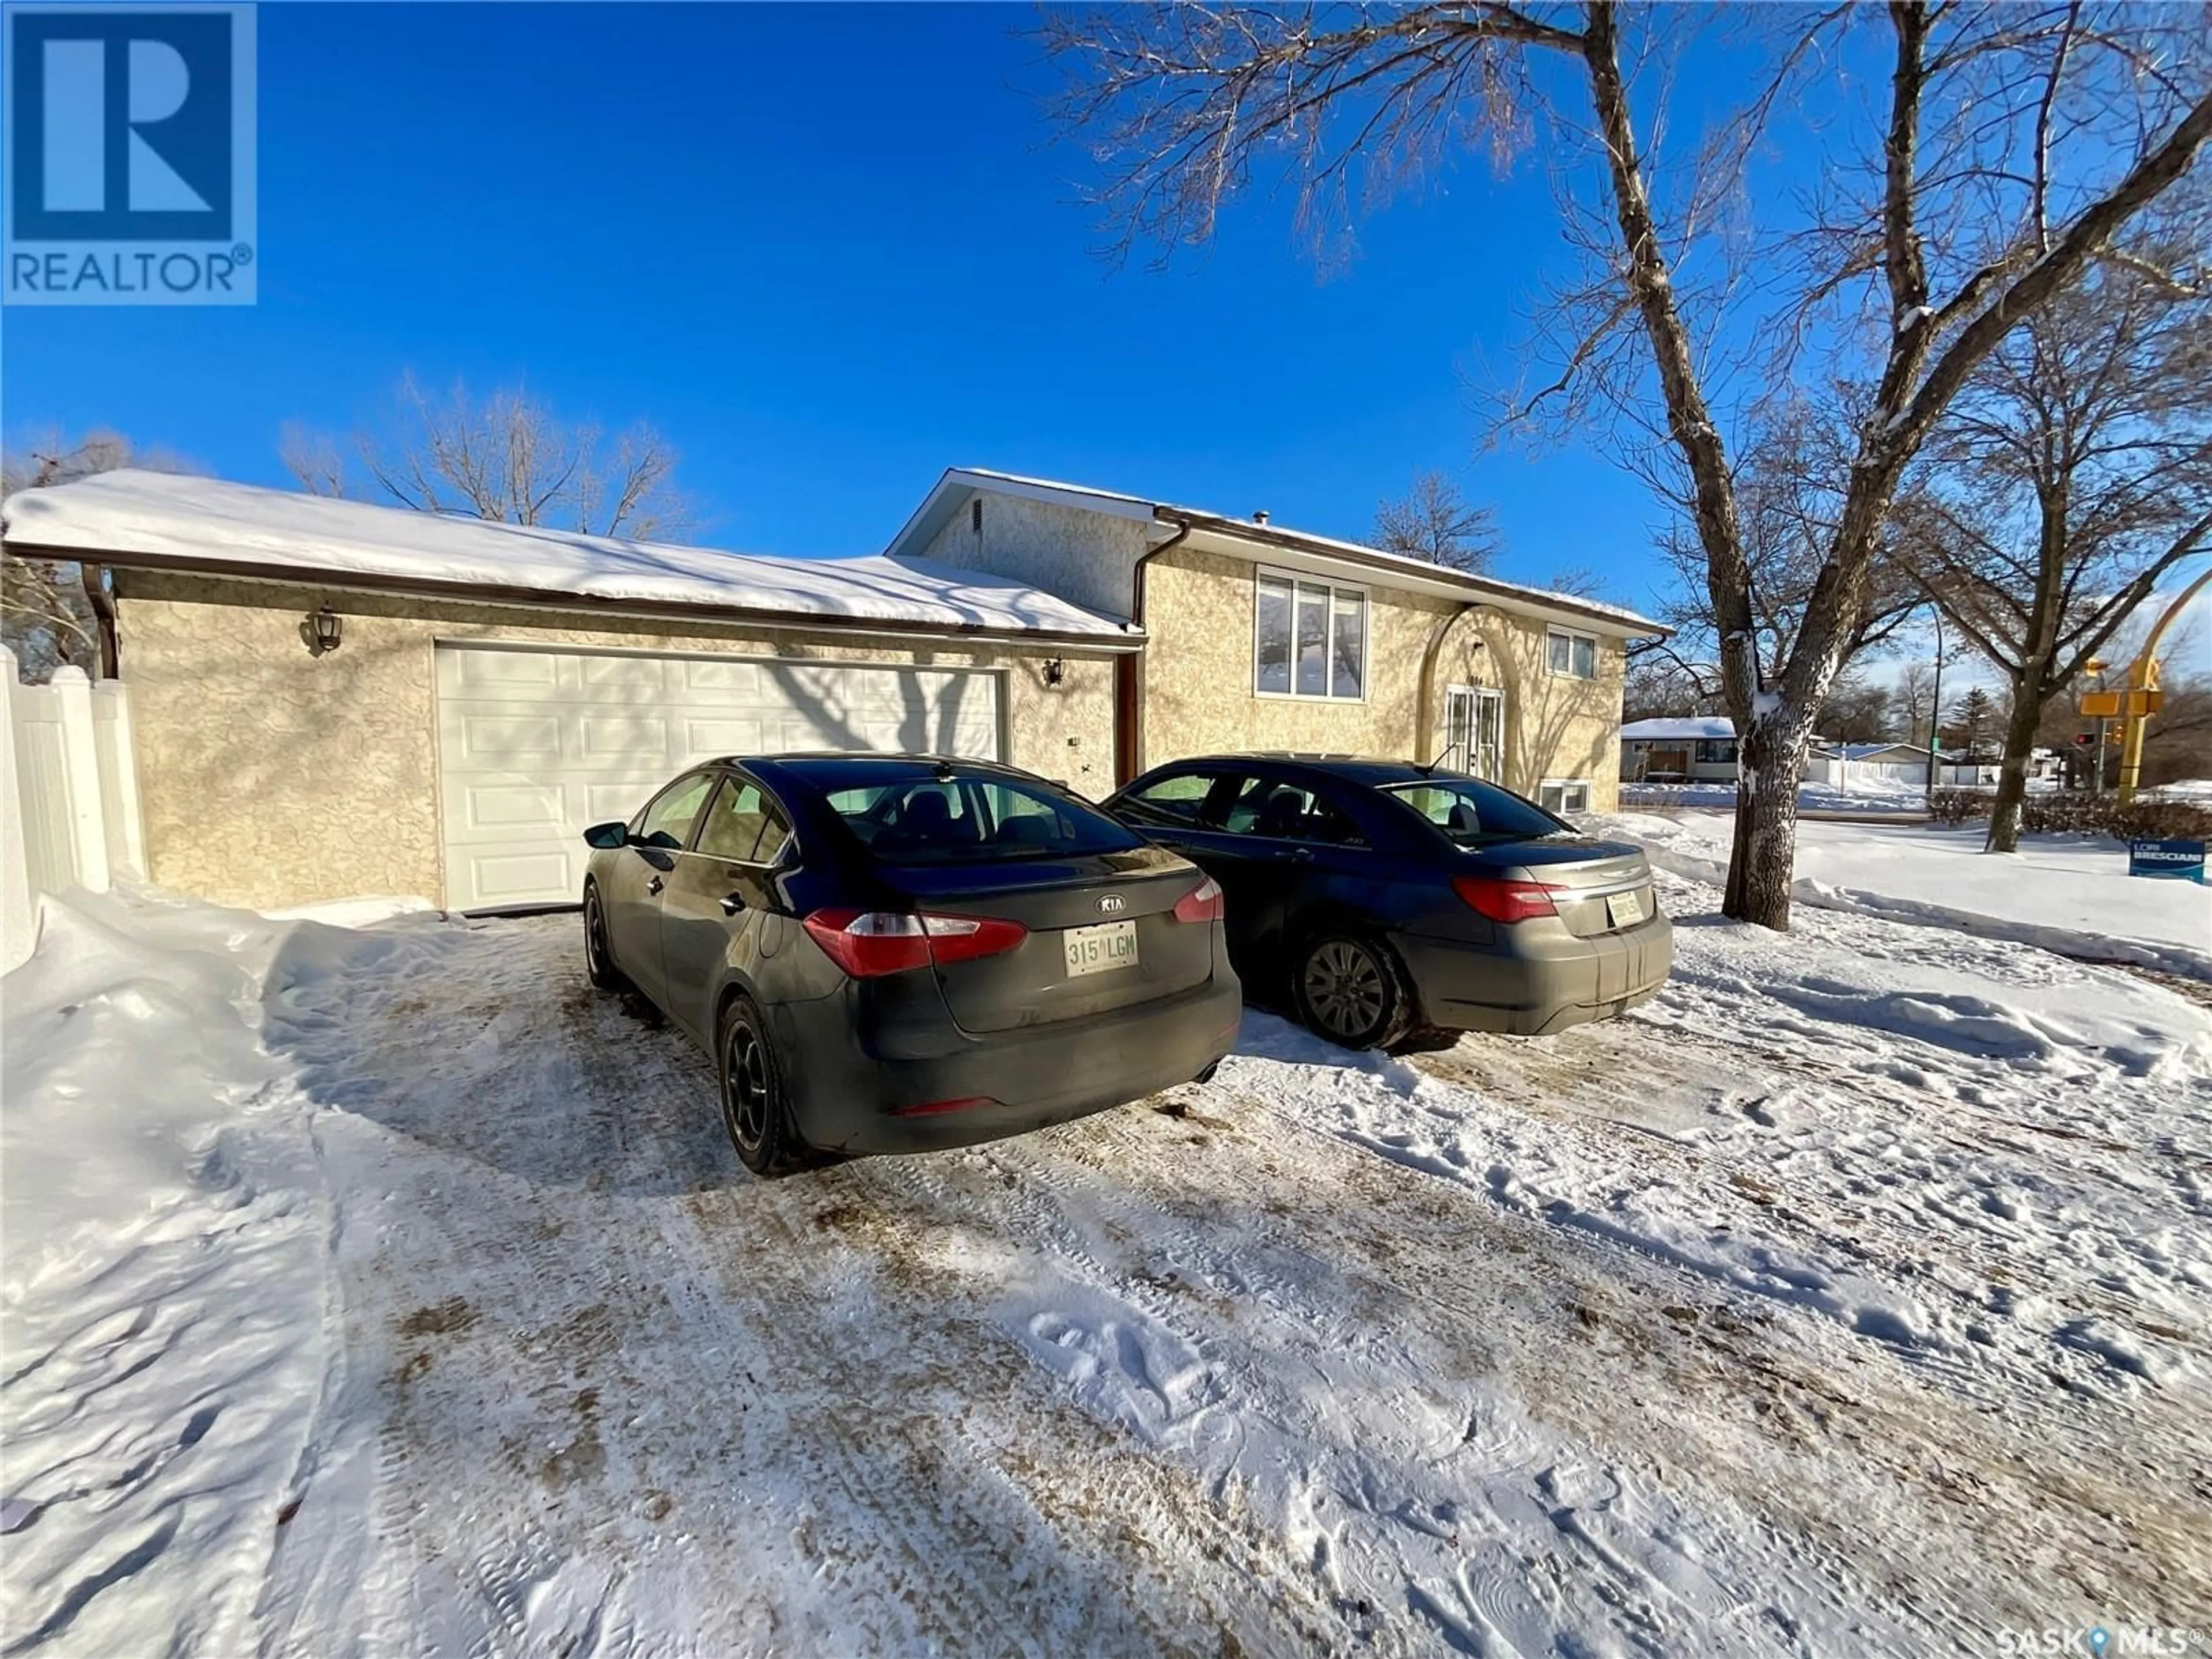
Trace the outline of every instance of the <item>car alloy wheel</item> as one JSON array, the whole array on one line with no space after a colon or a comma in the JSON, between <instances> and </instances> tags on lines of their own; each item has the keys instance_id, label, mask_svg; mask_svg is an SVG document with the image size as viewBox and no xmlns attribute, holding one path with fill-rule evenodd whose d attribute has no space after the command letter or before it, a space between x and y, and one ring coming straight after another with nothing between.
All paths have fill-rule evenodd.
<instances>
[{"instance_id":1,"label":"car alloy wheel","mask_svg":"<svg viewBox=\"0 0 2212 1659\"><path fill-rule=\"evenodd\" d=\"M720 1108L726 1129L743 1164L757 1176L772 1178L807 1168L819 1158L797 1135L781 1085L781 1075L762 1012L749 994L733 997L720 1021L717 1048Z\"/></svg>"},{"instance_id":2,"label":"car alloy wheel","mask_svg":"<svg viewBox=\"0 0 2212 1659\"><path fill-rule=\"evenodd\" d=\"M619 989L624 983L623 976L615 963L608 944L603 906L596 887L587 890L585 903L585 928L587 976L592 985L603 989Z\"/></svg>"},{"instance_id":3,"label":"car alloy wheel","mask_svg":"<svg viewBox=\"0 0 2212 1659\"><path fill-rule=\"evenodd\" d=\"M742 1012L729 1021L726 1030L723 1072L723 1100L726 1124L740 1154L756 1157L765 1142L775 1106L774 1076L759 1035L748 1014Z\"/></svg>"},{"instance_id":4,"label":"car alloy wheel","mask_svg":"<svg viewBox=\"0 0 2212 1659\"><path fill-rule=\"evenodd\" d=\"M1360 1043L1380 1024L1389 995L1384 973L1367 948L1350 939L1335 939L1324 941L1310 954L1302 975L1305 1005L1325 1033L1341 1042Z\"/></svg>"}]
</instances>

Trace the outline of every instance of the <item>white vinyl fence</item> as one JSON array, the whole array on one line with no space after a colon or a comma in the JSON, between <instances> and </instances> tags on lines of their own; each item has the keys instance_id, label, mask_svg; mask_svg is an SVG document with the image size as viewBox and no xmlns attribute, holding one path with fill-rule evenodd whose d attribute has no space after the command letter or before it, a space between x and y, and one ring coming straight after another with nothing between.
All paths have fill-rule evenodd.
<instances>
[{"instance_id":1,"label":"white vinyl fence","mask_svg":"<svg viewBox=\"0 0 2212 1659\"><path fill-rule=\"evenodd\" d=\"M142 823L126 691L118 681L91 682L81 669L64 666L44 687L20 684L14 654L0 647L0 692L7 700L6 720L0 722L0 969L12 969L29 956L36 939L37 896L78 886L105 892L118 878L143 879L145 869Z\"/></svg>"}]
</instances>

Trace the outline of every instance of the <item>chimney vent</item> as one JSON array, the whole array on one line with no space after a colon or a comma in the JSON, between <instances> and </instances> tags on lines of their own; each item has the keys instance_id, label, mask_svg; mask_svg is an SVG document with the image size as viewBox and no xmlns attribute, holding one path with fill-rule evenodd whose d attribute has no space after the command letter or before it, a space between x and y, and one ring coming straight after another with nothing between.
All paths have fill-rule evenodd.
<instances>
[{"instance_id":1,"label":"chimney vent","mask_svg":"<svg viewBox=\"0 0 2212 1659\"><path fill-rule=\"evenodd\" d=\"M1258 525L1264 526L1269 522L1270 515L1268 510L1262 509L1253 512L1252 520Z\"/></svg>"}]
</instances>

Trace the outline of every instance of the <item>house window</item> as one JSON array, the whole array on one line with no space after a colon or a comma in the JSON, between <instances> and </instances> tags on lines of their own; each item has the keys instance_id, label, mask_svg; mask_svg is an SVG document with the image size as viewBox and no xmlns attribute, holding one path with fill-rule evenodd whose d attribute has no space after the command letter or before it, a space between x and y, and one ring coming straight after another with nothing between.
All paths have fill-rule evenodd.
<instances>
[{"instance_id":1,"label":"house window","mask_svg":"<svg viewBox=\"0 0 2212 1659\"><path fill-rule=\"evenodd\" d=\"M1696 759L1699 763L1716 764L1733 764L1736 759L1736 743L1735 739L1698 739L1696 745Z\"/></svg>"},{"instance_id":2,"label":"house window","mask_svg":"<svg viewBox=\"0 0 2212 1659\"><path fill-rule=\"evenodd\" d=\"M1596 677L1597 643L1595 636L1553 629L1547 635L1547 664L1551 674L1593 681Z\"/></svg>"},{"instance_id":3,"label":"house window","mask_svg":"<svg viewBox=\"0 0 2212 1659\"><path fill-rule=\"evenodd\" d=\"M1545 780L1540 787L1539 804L1547 811L1556 813L1587 813L1590 809L1590 784L1586 781L1567 780Z\"/></svg>"},{"instance_id":4,"label":"house window","mask_svg":"<svg viewBox=\"0 0 2212 1659\"><path fill-rule=\"evenodd\" d=\"M1263 569L1256 578L1255 689L1260 695L1356 701L1364 698L1369 600L1364 590Z\"/></svg>"}]
</instances>

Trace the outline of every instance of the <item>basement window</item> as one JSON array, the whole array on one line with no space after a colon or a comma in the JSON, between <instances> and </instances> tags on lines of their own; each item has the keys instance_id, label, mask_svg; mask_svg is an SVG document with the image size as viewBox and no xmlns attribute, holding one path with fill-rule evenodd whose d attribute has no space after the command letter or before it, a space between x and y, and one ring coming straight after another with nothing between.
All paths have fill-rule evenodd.
<instances>
[{"instance_id":1,"label":"basement window","mask_svg":"<svg viewBox=\"0 0 2212 1659\"><path fill-rule=\"evenodd\" d=\"M1263 568L1257 573L1254 689L1258 696L1350 701L1364 699L1369 599L1366 590Z\"/></svg>"},{"instance_id":2,"label":"basement window","mask_svg":"<svg viewBox=\"0 0 2212 1659\"><path fill-rule=\"evenodd\" d=\"M1586 780L1545 780L1540 787L1539 804L1548 811L1559 814L1589 812L1590 809L1590 783Z\"/></svg>"}]
</instances>

